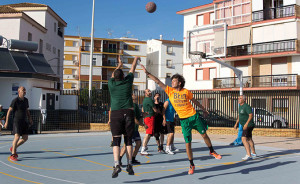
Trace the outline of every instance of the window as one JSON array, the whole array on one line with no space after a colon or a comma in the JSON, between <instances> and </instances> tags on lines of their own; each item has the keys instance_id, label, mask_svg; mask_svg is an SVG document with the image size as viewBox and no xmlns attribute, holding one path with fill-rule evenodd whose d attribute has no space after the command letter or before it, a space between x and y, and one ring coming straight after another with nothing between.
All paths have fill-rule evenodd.
<instances>
[{"instance_id":1,"label":"window","mask_svg":"<svg viewBox=\"0 0 300 184\"><path fill-rule=\"evenodd\" d=\"M204 19L203 15L198 15L197 18L197 25L200 26L204 25Z\"/></svg>"},{"instance_id":2,"label":"window","mask_svg":"<svg viewBox=\"0 0 300 184\"><path fill-rule=\"evenodd\" d=\"M46 44L46 50L50 51L51 53L51 44L47 43Z\"/></svg>"},{"instance_id":3,"label":"window","mask_svg":"<svg viewBox=\"0 0 300 184\"><path fill-rule=\"evenodd\" d=\"M123 45L123 50L128 50L128 45L126 44Z\"/></svg>"},{"instance_id":4,"label":"window","mask_svg":"<svg viewBox=\"0 0 300 184\"><path fill-rule=\"evenodd\" d=\"M210 24L214 24L215 14L213 13L208 14L210 15Z\"/></svg>"},{"instance_id":5,"label":"window","mask_svg":"<svg viewBox=\"0 0 300 184\"><path fill-rule=\"evenodd\" d=\"M32 41L32 33L28 32L28 41Z\"/></svg>"},{"instance_id":6,"label":"window","mask_svg":"<svg viewBox=\"0 0 300 184\"><path fill-rule=\"evenodd\" d=\"M72 59L73 61L77 61L78 60L78 56L76 55L72 55Z\"/></svg>"},{"instance_id":7,"label":"window","mask_svg":"<svg viewBox=\"0 0 300 184\"><path fill-rule=\"evenodd\" d=\"M134 78L140 78L140 73L136 72L134 74Z\"/></svg>"},{"instance_id":8,"label":"window","mask_svg":"<svg viewBox=\"0 0 300 184\"><path fill-rule=\"evenodd\" d=\"M56 95L56 101L58 101L58 95Z\"/></svg>"},{"instance_id":9,"label":"window","mask_svg":"<svg viewBox=\"0 0 300 184\"><path fill-rule=\"evenodd\" d=\"M168 54L172 54L173 52L173 47L171 46L167 46L167 52Z\"/></svg>"},{"instance_id":10,"label":"window","mask_svg":"<svg viewBox=\"0 0 300 184\"><path fill-rule=\"evenodd\" d=\"M73 41L73 47L78 47L78 42L77 41Z\"/></svg>"},{"instance_id":11,"label":"window","mask_svg":"<svg viewBox=\"0 0 300 184\"><path fill-rule=\"evenodd\" d=\"M166 65L168 68L172 68L172 60L166 60Z\"/></svg>"},{"instance_id":12,"label":"window","mask_svg":"<svg viewBox=\"0 0 300 184\"><path fill-rule=\"evenodd\" d=\"M45 100L45 95L44 93L42 99Z\"/></svg>"},{"instance_id":13,"label":"window","mask_svg":"<svg viewBox=\"0 0 300 184\"><path fill-rule=\"evenodd\" d=\"M275 112L286 112L288 111L289 101L288 99L272 99L272 108L273 106L272 111Z\"/></svg>"},{"instance_id":14,"label":"window","mask_svg":"<svg viewBox=\"0 0 300 184\"><path fill-rule=\"evenodd\" d=\"M203 69L197 69L196 72L196 80L198 81L203 80Z\"/></svg>"},{"instance_id":15,"label":"window","mask_svg":"<svg viewBox=\"0 0 300 184\"><path fill-rule=\"evenodd\" d=\"M214 68L210 68L209 71L210 76L210 80L214 80L212 79L216 77L216 69Z\"/></svg>"},{"instance_id":16,"label":"window","mask_svg":"<svg viewBox=\"0 0 300 184\"><path fill-rule=\"evenodd\" d=\"M140 48L139 45L135 45L135 51L139 51Z\"/></svg>"},{"instance_id":17,"label":"window","mask_svg":"<svg viewBox=\"0 0 300 184\"><path fill-rule=\"evenodd\" d=\"M95 66L96 66L96 63L97 59L95 58L93 58L92 65Z\"/></svg>"},{"instance_id":18,"label":"window","mask_svg":"<svg viewBox=\"0 0 300 184\"><path fill-rule=\"evenodd\" d=\"M57 24L55 22L54 24L54 32L56 33L57 28Z\"/></svg>"}]
</instances>

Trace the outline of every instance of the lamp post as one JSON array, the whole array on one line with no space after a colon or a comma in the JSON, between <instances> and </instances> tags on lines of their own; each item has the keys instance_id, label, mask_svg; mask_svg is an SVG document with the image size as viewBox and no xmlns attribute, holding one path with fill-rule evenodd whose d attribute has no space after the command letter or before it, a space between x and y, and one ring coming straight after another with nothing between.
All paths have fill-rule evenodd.
<instances>
[{"instance_id":1,"label":"lamp post","mask_svg":"<svg viewBox=\"0 0 300 184\"><path fill-rule=\"evenodd\" d=\"M90 57L89 80L89 112L91 111L92 99L92 84L93 68L93 59L94 43L94 14L95 4L95 0L93 0L92 17L91 35L91 42ZM90 119L90 115L89 118L89 123L91 123Z\"/></svg>"}]
</instances>

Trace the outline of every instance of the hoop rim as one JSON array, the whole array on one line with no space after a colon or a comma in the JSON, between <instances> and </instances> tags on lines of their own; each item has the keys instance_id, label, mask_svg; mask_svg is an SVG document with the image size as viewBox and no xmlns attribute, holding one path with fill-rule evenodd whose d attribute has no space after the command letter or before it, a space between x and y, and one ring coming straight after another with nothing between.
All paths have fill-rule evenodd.
<instances>
[{"instance_id":1,"label":"hoop rim","mask_svg":"<svg viewBox=\"0 0 300 184\"><path fill-rule=\"evenodd\" d=\"M199 51L190 51L189 54L194 55L200 56L201 58L205 58L206 57L206 53Z\"/></svg>"}]
</instances>

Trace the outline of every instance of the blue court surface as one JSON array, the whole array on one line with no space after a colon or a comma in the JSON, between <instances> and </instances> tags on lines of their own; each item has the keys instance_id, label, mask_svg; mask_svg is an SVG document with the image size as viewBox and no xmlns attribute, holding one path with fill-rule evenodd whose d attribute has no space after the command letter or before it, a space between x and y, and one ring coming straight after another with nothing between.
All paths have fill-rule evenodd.
<instances>
[{"instance_id":1,"label":"blue court surface","mask_svg":"<svg viewBox=\"0 0 300 184\"><path fill-rule=\"evenodd\" d=\"M72 183L76 184L81 183L149 183L171 184L180 183L228 184L243 183L273 184L280 183L298 184L300 180L300 150L288 150L257 146L257 150L258 158L248 161L241 161L241 158L245 156L245 151L243 147L236 147L228 146L228 143L216 142L212 140L215 150L224 157L221 160L217 160L208 155L208 149L202 140L194 140L192 145L194 153L194 162L196 166L195 175L187 175L189 163L185 151L185 145L182 138L175 138L175 146L181 150L174 155L170 155L157 153L157 148L153 137L149 143L149 150L152 156L142 156L138 155L137 159L143 164L134 166L135 176L128 175L124 168L117 178L111 178L113 162L112 148L110 146L111 135L110 132L79 133L57 134L33 135L29 135L29 141L18 149L19 161L13 162L9 160L9 150L13 136L9 135L0 137L0 184L44 183L49 184ZM125 165L127 158L123 158L122 162Z\"/></svg>"}]
</instances>

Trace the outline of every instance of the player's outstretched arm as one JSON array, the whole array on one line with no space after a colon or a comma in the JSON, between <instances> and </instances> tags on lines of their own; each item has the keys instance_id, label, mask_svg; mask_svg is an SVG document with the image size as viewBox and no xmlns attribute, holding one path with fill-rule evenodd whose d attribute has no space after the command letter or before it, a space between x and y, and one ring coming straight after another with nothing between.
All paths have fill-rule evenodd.
<instances>
[{"instance_id":1,"label":"player's outstretched arm","mask_svg":"<svg viewBox=\"0 0 300 184\"><path fill-rule=\"evenodd\" d=\"M111 78L114 78L114 72L119 69L121 69L123 65L123 61L121 59L120 54L118 57L118 63L117 67L112 74Z\"/></svg>"},{"instance_id":2,"label":"player's outstretched arm","mask_svg":"<svg viewBox=\"0 0 300 184\"><path fill-rule=\"evenodd\" d=\"M129 72L132 73L134 73L137 65L138 61L141 61L141 58L136 56L137 57L135 57L130 70Z\"/></svg>"},{"instance_id":3,"label":"player's outstretched arm","mask_svg":"<svg viewBox=\"0 0 300 184\"><path fill-rule=\"evenodd\" d=\"M151 79L163 89L161 90L164 90L165 92L166 87L167 86L163 83L156 77L149 72L148 72L144 66L144 65L141 64L141 66L143 70L150 79Z\"/></svg>"},{"instance_id":4,"label":"player's outstretched arm","mask_svg":"<svg viewBox=\"0 0 300 184\"><path fill-rule=\"evenodd\" d=\"M200 103L199 101L198 101L194 98L192 98L191 101L197 106L201 108L204 112L209 113Z\"/></svg>"}]
</instances>

